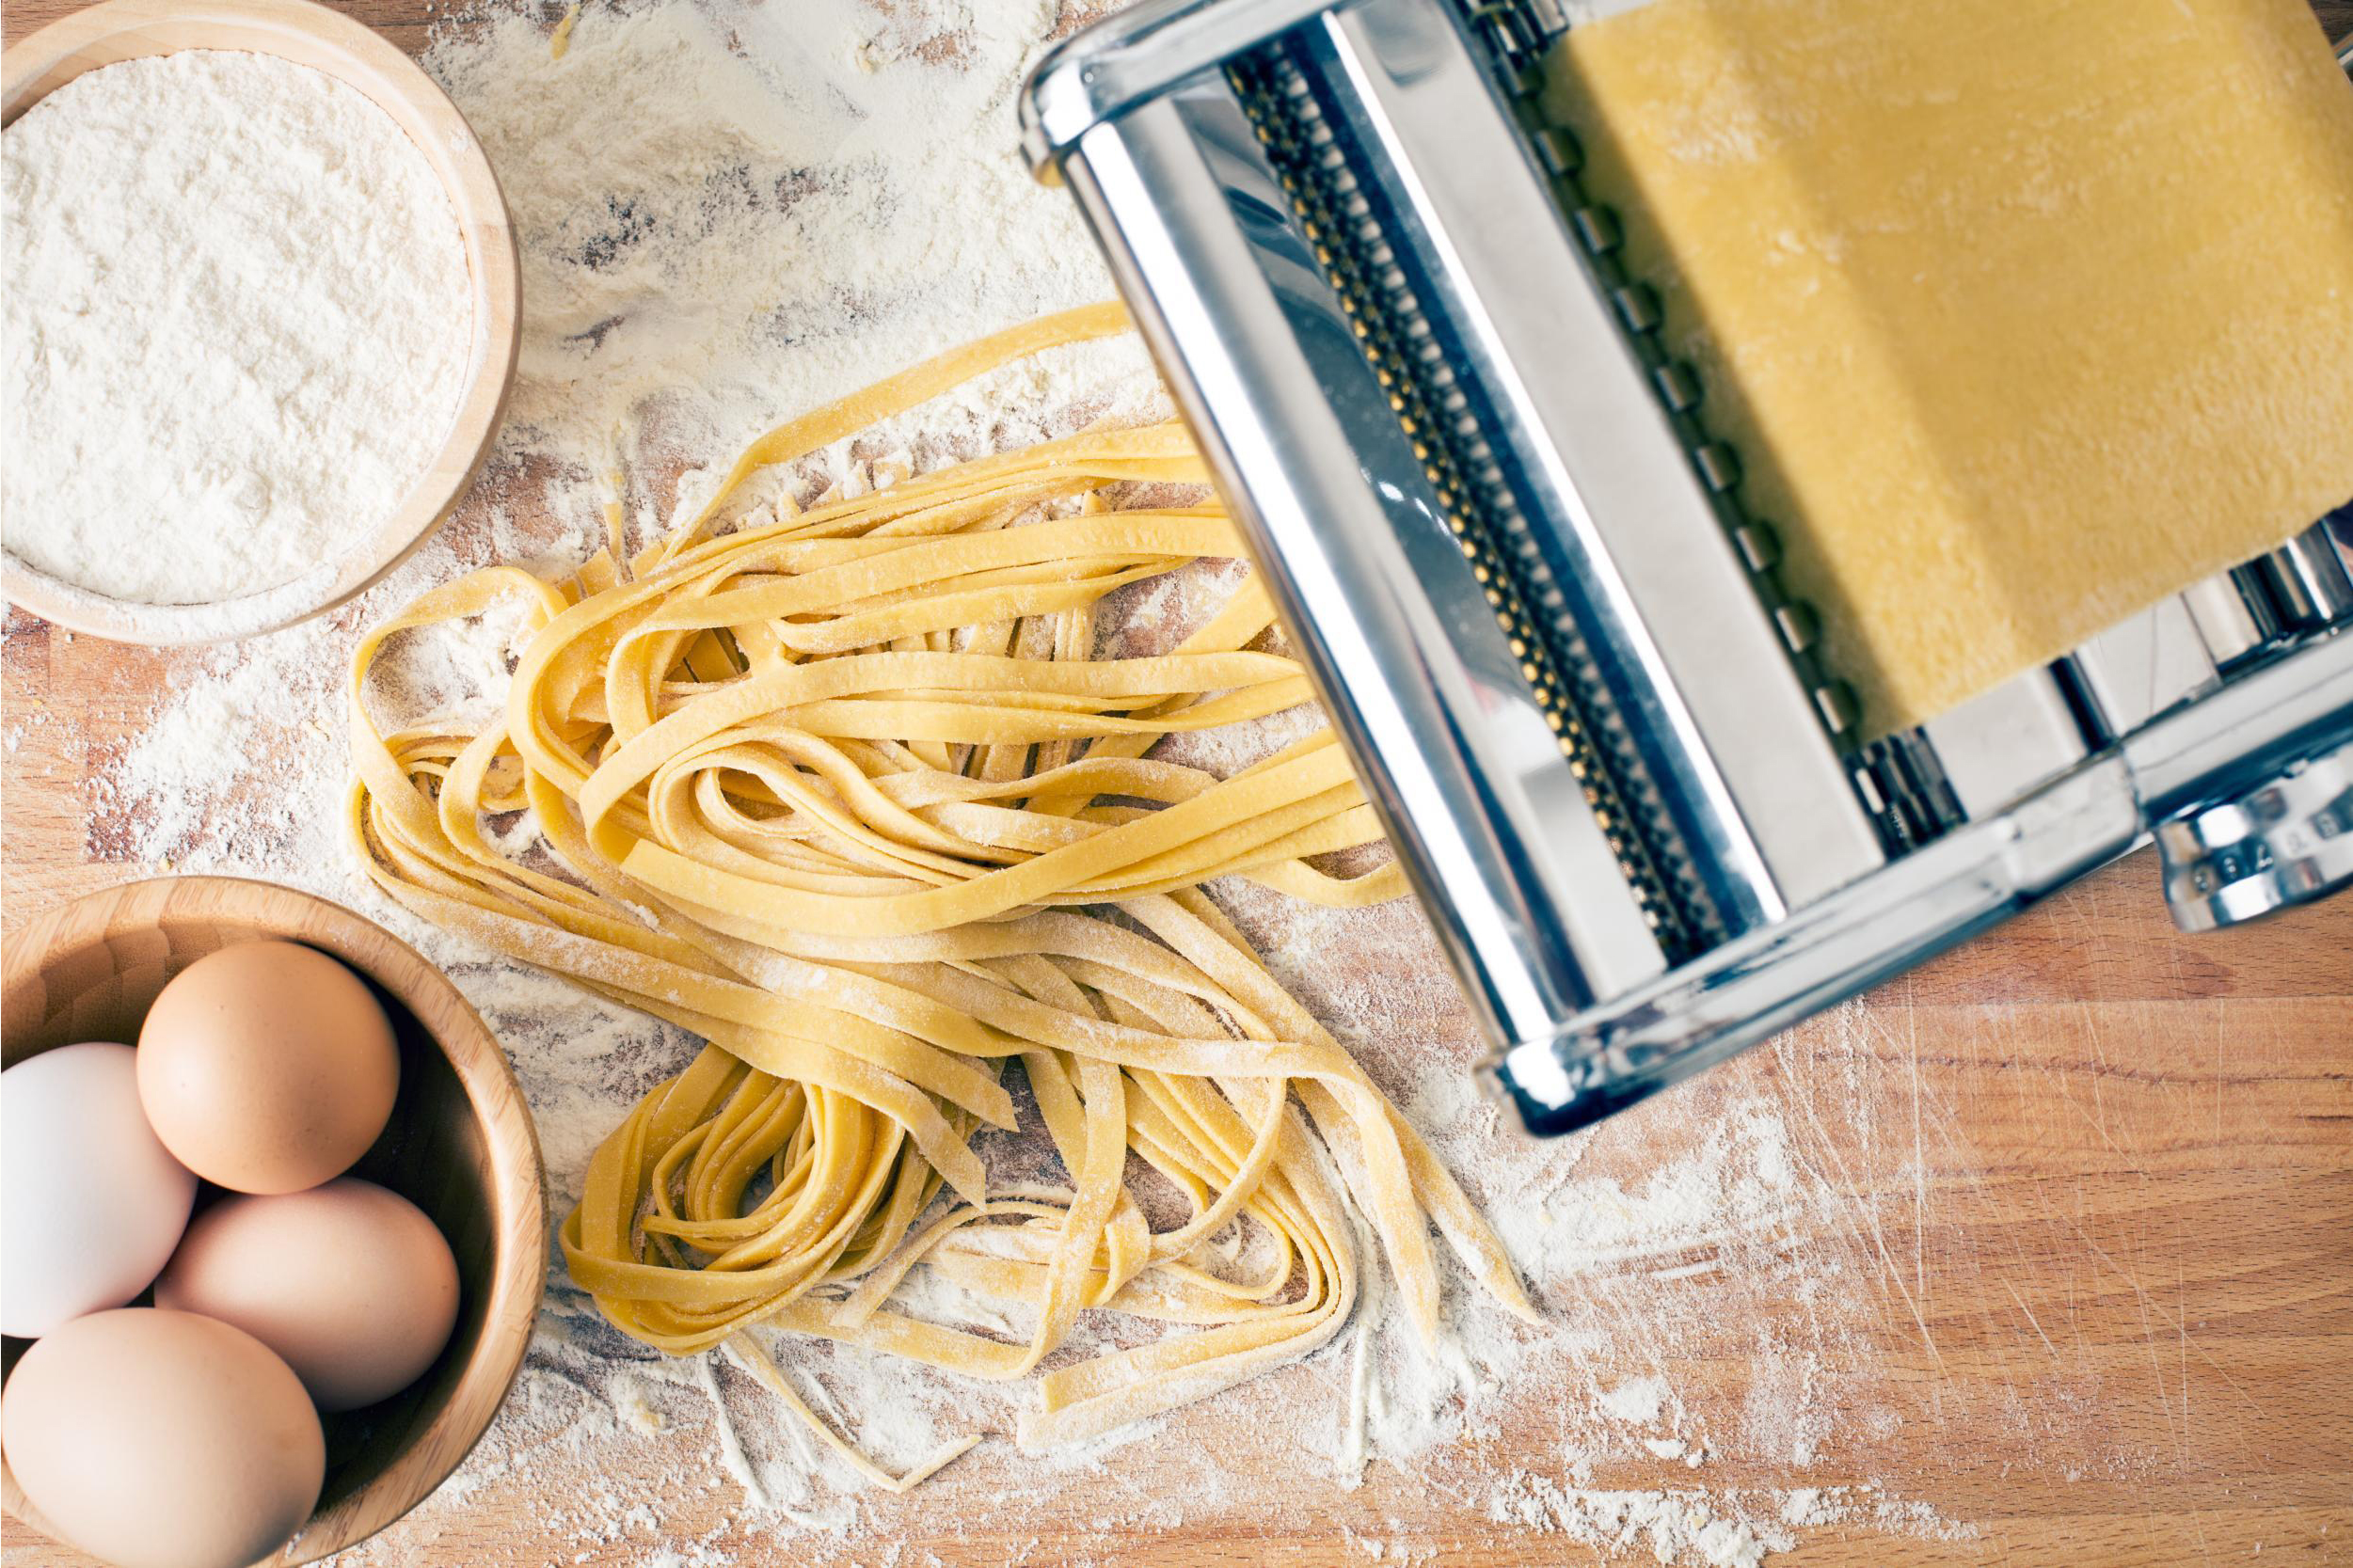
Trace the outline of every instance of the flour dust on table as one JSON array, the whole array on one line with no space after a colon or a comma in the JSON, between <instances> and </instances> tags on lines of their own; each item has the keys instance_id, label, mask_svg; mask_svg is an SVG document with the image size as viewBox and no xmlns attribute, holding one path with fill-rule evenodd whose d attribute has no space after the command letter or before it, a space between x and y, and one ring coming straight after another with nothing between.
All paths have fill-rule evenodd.
<instances>
[{"instance_id":1,"label":"flour dust on table","mask_svg":"<svg viewBox=\"0 0 2353 1568\"><path fill-rule=\"evenodd\" d=\"M1073 202L1031 180L1012 143L1012 93L1058 13L1038 0L873 7L859 0L797 0L789 6L674 3L588 8L556 57L538 12L492 8L448 23L424 59L468 116L501 177L523 249L524 329L509 438L515 450L602 472L617 457L656 467L727 457L784 418L856 390L948 346L1043 313L1111 298L1113 287ZM926 414L920 432L986 438L1017 411L1089 396L1105 401L1087 414L1135 413L1121 399L1153 388L1137 344L1076 345L960 390Z\"/></svg>"},{"instance_id":2,"label":"flour dust on table","mask_svg":"<svg viewBox=\"0 0 2353 1568\"><path fill-rule=\"evenodd\" d=\"M593 1560L717 1565L766 1547L812 1563L930 1560L899 1542L958 1535L958 1562L1031 1561L1041 1518L1129 1541L1312 1516L1373 1561L1421 1562L1518 1538L1647 1562L1755 1565L1824 1526L1922 1537L1965 1529L1873 1481L1863 1456L1906 1415L1851 1326L1879 1315L1885 1263L1870 1246L1873 1197L1847 1193L1819 1131L1874 1115L1858 1081L1816 1072L1802 1095L1751 1070L1678 1092L1670 1117L1638 1114L1566 1143L1521 1140L1472 1089L1476 1035L1416 908L1322 911L1236 882L1211 886L1280 982L1338 1034L1498 1225L1546 1322L1521 1324L1450 1272L1441 1349L1424 1354L1392 1294L1370 1298L1330 1347L1220 1398L1042 1458L1017 1453L1010 1434L1024 1396L856 1348L762 1336L802 1397L893 1473L976 1432L982 1444L907 1497L873 1493L733 1359L661 1357L610 1327L550 1256L549 1301L515 1397L451 1483L349 1563L494 1555L469 1528L494 1505ZM510 1052L541 1132L555 1212L573 1205L594 1147L639 1097L694 1055L694 1039L434 930L374 894L344 858L343 671L361 631L430 587L493 562L575 565L607 545L612 516L641 544L701 503L729 456L762 428L976 334L1110 293L1067 198L1031 187L1010 135L1011 87L1051 38L1076 23L1050 7L811 0L789 7L673 3L583 8L559 60L549 45L559 10L477 9L442 25L427 59L478 129L515 208L525 254L525 348L513 420L481 485L421 556L342 613L228 650L164 654L171 693L121 754L87 759L99 851L128 863L261 874L347 900L444 964ZM818 454L784 481L800 497L1167 409L1142 352L1126 341L1056 351ZM507 686L514 624L491 618L403 637L370 680L386 722L479 711ZM1232 593L1236 566L1209 562L1122 591L1102 615L1105 654L1131 657L1177 642ZM1180 760L1226 772L1296 738L1313 718L1298 709L1177 745ZM906 1309L930 1321L1020 1338L1002 1307L918 1269ZM992 1133L975 1145L995 1180L1053 1168L1036 1139ZM1119 1346L1090 1314L1060 1354L1074 1361ZM1429 1535L1428 1497L1462 1522L1456 1538ZM1767 1325L1754 1343L1727 1344L1731 1323ZM530 822L493 824L519 846Z\"/></svg>"}]
</instances>

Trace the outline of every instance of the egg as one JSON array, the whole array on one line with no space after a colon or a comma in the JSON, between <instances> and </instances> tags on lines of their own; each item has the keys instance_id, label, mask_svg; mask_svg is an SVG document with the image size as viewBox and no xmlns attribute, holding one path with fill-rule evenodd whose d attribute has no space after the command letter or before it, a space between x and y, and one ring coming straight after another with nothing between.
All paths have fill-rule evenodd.
<instances>
[{"instance_id":1,"label":"egg","mask_svg":"<svg viewBox=\"0 0 2353 1568\"><path fill-rule=\"evenodd\" d=\"M199 1215L155 1287L157 1305L217 1318L249 1333L287 1361L323 1411L351 1410L391 1395L421 1376L449 1340L459 1303L459 1279L452 1251L431 1220L410 1201L378 1185L347 1177L300 1194L228 1197Z\"/></svg>"},{"instance_id":2,"label":"egg","mask_svg":"<svg viewBox=\"0 0 2353 1568\"><path fill-rule=\"evenodd\" d=\"M0 1448L29 1502L66 1541L119 1568L240 1568L276 1551L300 1528L318 1499L326 1466L323 1429L299 1380L284 1361L243 1330L211 1319L161 1308L120 1308L77 1319L30 1346L9 1376L0 1412Z\"/></svg>"},{"instance_id":3,"label":"egg","mask_svg":"<svg viewBox=\"0 0 2353 1568\"><path fill-rule=\"evenodd\" d=\"M195 1176L167 1150L142 1111L134 1051L122 1044L91 1042L55 1049L25 1059L0 1074L0 1330L16 1337L41 1337L77 1316L124 1305L145 1290L169 1259L187 1223L197 1185Z\"/></svg>"},{"instance_id":4,"label":"egg","mask_svg":"<svg viewBox=\"0 0 2353 1568\"><path fill-rule=\"evenodd\" d=\"M399 1056L390 1020L363 981L341 962L310 948L284 941L258 941L227 947L196 961L163 988L143 1023L138 1043L138 1087L149 1119L167 1148L199 1176L237 1192L282 1195L312 1187L347 1170L382 1132L393 1106L399 1081Z\"/></svg>"}]
</instances>

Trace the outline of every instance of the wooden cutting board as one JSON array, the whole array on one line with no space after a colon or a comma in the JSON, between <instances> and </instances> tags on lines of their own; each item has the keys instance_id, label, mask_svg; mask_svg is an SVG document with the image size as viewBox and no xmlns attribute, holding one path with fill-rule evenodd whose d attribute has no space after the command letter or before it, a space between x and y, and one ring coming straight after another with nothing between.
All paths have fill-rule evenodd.
<instances>
[{"instance_id":1,"label":"wooden cutting board","mask_svg":"<svg viewBox=\"0 0 2353 1568\"><path fill-rule=\"evenodd\" d=\"M1800 1334L1840 1354L1814 1369L1811 1400L1834 1420L1804 1467L1757 1459L1619 1464L1597 1483L1630 1489L1878 1483L1884 1497L1918 1501L1968 1532L1938 1540L1856 1524L1801 1529L1785 1564L2158 1564L2260 1560L2353 1564L2353 896L2246 929L2186 939L2170 927L2145 852L2091 878L2004 928L1610 1124L1574 1153L1578 1174L1625 1182L1692 1154L1727 1106L1771 1106L1834 1202L1808 1218L1805 1244L1842 1259L1844 1288L1814 1301L1782 1300L1741 1275L1737 1249L1686 1262L1673 1298L1671 1382L1695 1426L1732 1429L1765 1397L1759 1352ZM1565 1535L1490 1518L1493 1509L1409 1467L1376 1463L1354 1490L1330 1485L1323 1462L1270 1465L1264 1485L1177 1522L1133 1503L1154 1477L1126 1475L1118 1452L1100 1470L1073 1472L1045 1504L1009 1515L957 1468L908 1499L876 1498L865 1544L839 1560L917 1563L1580 1563L1598 1554ZM736 1483L679 1485L680 1444L708 1445L707 1434L656 1431L597 1449L592 1468L550 1445L395 1527L357 1557L380 1565L803 1561L804 1546L741 1517ZM0 648L0 725L14 738L0 771L0 917L10 929L55 901L164 868L112 860L93 821L104 768L190 656L71 638L11 610ZM1478 1444L1481 1466L1558 1476L1562 1460L1547 1407L1584 1395L1585 1368L1537 1368ZM1548 1290L1547 1312L1638 1341L1661 1294L1630 1313L1621 1281L1605 1275ZM587 1536L552 1498L590 1485L648 1504L644 1524ZM411 50L423 44L423 0L374 0L346 8ZM1233 1441L1216 1403L1185 1417L1167 1441ZM1470 1053L1458 1015L1407 1015L1439 1051ZM10 1563L82 1561L10 1526ZM11 35L75 8L56 0L20 0L6 16ZM1375 980L1381 954L1340 949L1324 960L1336 974ZM2353 26L2353 4L2320 5L2335 34Z\"/></svg>"}]
</instances>

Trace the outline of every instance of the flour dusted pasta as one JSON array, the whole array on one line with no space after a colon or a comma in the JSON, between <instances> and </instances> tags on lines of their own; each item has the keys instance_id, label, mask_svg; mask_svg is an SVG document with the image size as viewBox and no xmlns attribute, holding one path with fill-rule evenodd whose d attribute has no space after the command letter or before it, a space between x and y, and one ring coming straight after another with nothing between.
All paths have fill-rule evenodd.
<instances>
[{"instance_id":1,"label":"flour dusted pasta","mask_svg":"<svg viewBox=\"0 0 2353 1568\"><path fill-rule=\"evenodd\" d=\"M1054 316L959 350L763 436L685 530L630 562L601 555L566 584L497 567L429 594L362 642L352 668L350 834L377 885L421 916L702 1035L707 1049L644 1100L597 1151L561 1239L572 1274L617 1327L675 1354L724 1344L822 1431L750 1330L761 1324L872 1346L987 1380L1030 1377L1089 1307L1169 1325L1146 1344L1044 1371L1019 1436L1031 1449L1073 1442L1208 1395L1326 1343L1349 1317L1376 1244L1425 1338L1439 1322L1432 1223L1483 1287L1523 1315L1532 1312L1500 1244L1456 1184L1346 1052L1268 974L1200 884L1236 875L1325 905L1361 905L1403 891L1394 865L1343 880L1309 863L1379 836L1339 746L1322 731L1225 780L1146 754L1160 736L1270 714L1311 699L1297 662L1253 647L1274 614L1255 579L1175 650L1153 657L1095 658L1095 608L1118 587L1243 546L1216 505L1108 506L1121 486L1202 485L1206 473L1180 427L1091 431L716 532L746 481L1027 352L1124 329L1116 307ZM364 698L369 664L394 632L477 613L509 595L524 600L532 632L498 725L379 733ZM1068 1182L992 1192L970 1139L1015 1118L1002 1072L1018 1059ZM892 1309L894 1290L919 1263L1035 1317L1024 1344L930 1323ZM1124 1177L1133 1151L1183 1193L1190 1213L1155 1233ZM560 868L493 846L485 816L526 806ZM1255 1274L1221 1272L1206 1243L1239 1222L1262 1239Z\"/></svg>"}]
</instances>

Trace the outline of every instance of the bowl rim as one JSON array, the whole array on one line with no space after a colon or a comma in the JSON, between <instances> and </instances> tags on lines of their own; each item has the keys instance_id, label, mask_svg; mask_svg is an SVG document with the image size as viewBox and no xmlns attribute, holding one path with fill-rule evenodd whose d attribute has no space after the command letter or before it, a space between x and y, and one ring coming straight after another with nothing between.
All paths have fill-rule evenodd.
<instances>
[{"instance_id":1,"label":"bowl rim","mask_svg":"<svg viewBox=\"0 0 2353 1568\"><path fill-rule=\"evenodd\" d=\"M443 1409L379 1473L330 1508L315 1513L270 1564L300 1565L348 1548L390 1527L439 1487L485 1435L520 1374L546 1288L548 1231L544 1167L536 1129L511 1065L496 1037L444 972L379 923L326 897L293 887L239 877L195 875L143 879L92 892L38 914L0 942L0 990L33 983L51 956L181 918L252 923L257 937L275 936L312 943L353 964L407 1006L453 1069L484 1132L497 1241L482 1331ZM33 1528L45 1525L0 1461L0 1500L8 1515Z\"/></svg>"},{"instance_id":2,"label":"bowl rim","mask_svg":"<svg viewBox=\"0 0 2353 1568\"><path fill-rule=\"evenodd\" d=\"M105 65L199 48L265 54L325 71L368 97L394 119L433 166L453 208L466 249L473 324L469 368L443 440L416 483L345 557L322 563L290 582L209 604L153 605L122 600L69 584L0 547L0 595L70 630L126 642L171 645L228 641L284 627L332 610L373 586L414 554L450 515L486 462L512 392L520 347L520 261L508 206L488 158L459 109L415 60L367 24L310 0L102 0L0 46L0 126L13 120L64 82Z\"/></svg>"}]
</instances>

